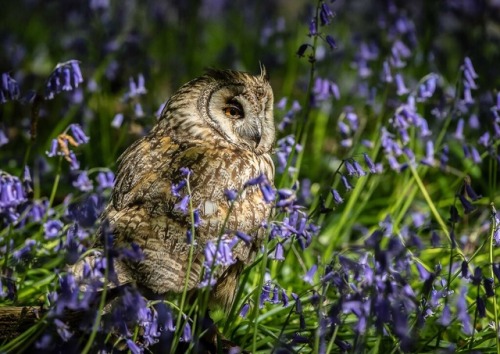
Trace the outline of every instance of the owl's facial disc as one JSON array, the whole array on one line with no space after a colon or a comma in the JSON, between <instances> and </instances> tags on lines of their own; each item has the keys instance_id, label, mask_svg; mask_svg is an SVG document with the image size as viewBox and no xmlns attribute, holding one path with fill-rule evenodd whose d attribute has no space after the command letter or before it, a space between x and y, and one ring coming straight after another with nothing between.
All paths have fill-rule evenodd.
<instances>
[{"instance_id":1,"label":"owl's facial disc","mask_svg":"<svg viewBox=\"0 0 500 354\"><path fill-rule=\"evenodd\" d=\"M221 88L212 94L209 104L209 115L212 127L216 129L218 133L224 136L230 142L240 147L252 150L258 154L268 152L271 148L274 141L274 125L272 113L272 98L270 99L264 95L256 95L253 91L239 85L229 85Z\"/></svg>"}]
</instances>

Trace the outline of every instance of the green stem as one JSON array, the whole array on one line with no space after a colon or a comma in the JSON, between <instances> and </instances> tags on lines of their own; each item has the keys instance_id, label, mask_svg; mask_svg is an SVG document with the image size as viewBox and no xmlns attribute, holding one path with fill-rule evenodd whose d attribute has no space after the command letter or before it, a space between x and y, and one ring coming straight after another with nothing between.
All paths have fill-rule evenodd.
<instances>
[{"instance_id":1,"label":"green stem","mask_svg":"<svg viewBox=\"0 0 500 354\"><path fill-rule=\"evenodd\" d=\"M491 205L491 226L489 238L490 244L489 254L490 274L493 281L493 291L496 292L495 280L495 276L493 268L494 266L493 260L494 238L494 234L498 227L497 223L496 214L496 210L492 202ZM498 335L499 331L499 325L496 294L494 292L493 299L494 325L496 345L496 350L497 354L500 354L500 339Z\"/></svg>"},{"instance_id":2,"label":"green stem","mask_svg":"<svg viewBox=\"0 0 500 354\"><path fill-rule=\"evenodd\" d=\"M108 286L109 268L111 267L107 264L104 275L103 289L102 291L98 309L91 333L84 348L81 353L84 354L88 354L91 349L98 330L105 305ZM108 242L108 238L103 234L104 242L104 256L107 262L112 262L113 260L108 257L109 255L108 251L109 247Z\"/></svg>"},{"instance_id":3,"label":"green stem","mask_svg":"<svg viewBox=\"0 0 500 354\"><path fill-rule=\"evenodd\" d=\"M57 167L57 172L55 178L54 183L52 187L51 193L49 201L49 204L47 208L47 213L45 216L46 219L48 217L48 213L52 206L54 202L56 194L60 180L61 174L62 165L62 161L63 157L61 156L60 155Z\"/></svg>"},{"instance_id":4,"label":"green stem","mask_svg":"<svg viewBox=\"0 0 500 354\"><path fill-rule=\"evenodd\" d=\"M264 243L264 248L262 252L262 256L261 269L259 273L259 281L257 287L258 291L255 292L254 309L254 322L252 348L253 353L257 352L257 334L259 319L258 321L259 309L259 298L261 294L265 276L267 264L268 244L268 236L266 233Z\"/></svg>"},{"instance_id":5,"label":"green stem","mask_svg":"<svg viewBox=\"0 0 500 354\"><path fill-rule=\"evenodd\" d=\"M420 177L414 165L409 164L409 168L417 184L433 215L435 219L450 242L453 245L454 242L452 242L451 237L446 224L440 215L425 186L420 178ZM458 248L456 248L458 254L464 259L466 259L462 251Z\"/></svg>"},{"instance_id":6,"label":"green stem","mask_svg":"<svg viewBox=\"0 0 500 354\"><path fill-rule=\"evenodd\" d=\"M188 192L189 198L189 202L191 225L191 240L189 252L188 265L184 285L184 289L182 293L181 302L179 309L179 313L176 324L176 334L174 337L174 341L172 345L172 351L175 351L179 341L181 331L180 327L181 323L187 296L187 292L189 289L189 279L191 270L194 251L195 239L194 241L195 234L194 217L192 201L190 184L189 180L189 176L187 176L186 179L187 184L186 185Z\"/></svg>"}]
</instances>

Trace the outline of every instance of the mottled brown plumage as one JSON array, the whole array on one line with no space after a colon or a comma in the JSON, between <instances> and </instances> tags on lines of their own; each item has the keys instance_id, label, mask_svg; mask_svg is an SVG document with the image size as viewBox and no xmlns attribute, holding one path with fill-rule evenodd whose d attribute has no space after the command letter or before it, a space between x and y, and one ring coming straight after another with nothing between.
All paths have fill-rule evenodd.
<instances>
[{"instance_id":1,"label":"mottled brown plumage","mask_svg":"<svg viewBox=\"0 0 500 354\"><path fill-rule=\"evenodd\" d=\"M120 158L112 199L104 214L113 230L116 246L126 246L135 241L142 249L146 258L140 262L117 263L116 267L122 280L134 280L139 286L157 294L183 291L188 265L189 245L186 241L186 232L190 225L190 216L174 209L174 205L179 202L179 198L173 195L171 188L183 179L180 168L186 167L193 171L190 179L192 206L199 209L202 222L196 230L194 259L189 278L189 290L198 286L204 255L203 251L207 241L216 240L223 231L243 231L253 237L253 242L248 246L241 241L232 249L237 263L222 271L213 293L217 302L225 308L230 305L236 289L238 276L245 265L251 262L263 236L262 222L269 216L270 206L264 202L261 192L257 186L243 188L247 181L262 174L272 183L274 176L274 167L270 154L275 137L273 115L273 94L264 71L257 77L243 72L209 70L207 74L184 85L171 98L164 109L158 122L147 136L140 139L127 149ZM231 204L223 194L228 189L242 191L228 216Z\"/></svg>"}]
</instances>

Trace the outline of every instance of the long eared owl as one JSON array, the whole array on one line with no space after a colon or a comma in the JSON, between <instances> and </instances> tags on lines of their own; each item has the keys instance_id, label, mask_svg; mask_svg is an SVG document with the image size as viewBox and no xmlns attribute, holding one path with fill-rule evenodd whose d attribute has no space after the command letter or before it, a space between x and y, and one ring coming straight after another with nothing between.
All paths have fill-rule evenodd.
<instances>
[{"instance_id":1,"label":"long eared owl","mask_svg":"<svg viewBox=\"0 0 500 354\"><path fill-rule=\"evenodd\" d=\"M204 248L208 240L214 241L226 230L244 232L252 237L250 244L239 242L232 250L236 262L221 273L213 292L215 301L225 307L231 304L241 269L252 260L263 236L262 222L269 216L270 210L257 186L244 187L250 179L263 175L272 183L274 176L274 166L270 155L275 139L273 112L273 94L264 67L258 76L231 70L209 70L206 74L183 85L170 99L163 110L161 117L150 133L137 141L126 150L120 158L116 181L111 201L105 212L118 246L126 246L134 242L143 249L144 260L136 262L123 262L116 265L121 279L133 280L141 287L156 294L183 291L186 279L190 244L186 240L186 232L190 226L191 217L178 210L179 197L172 193L172 187L185 178L180 168L187 168L192 171L189 178L192 206L198 210L201 221L196 230L196 243L188 283L189 290L197 287L204 259ZM227 190L240 191L238 198L232 203L224 196Z\"/></svg>"}]
</instances>

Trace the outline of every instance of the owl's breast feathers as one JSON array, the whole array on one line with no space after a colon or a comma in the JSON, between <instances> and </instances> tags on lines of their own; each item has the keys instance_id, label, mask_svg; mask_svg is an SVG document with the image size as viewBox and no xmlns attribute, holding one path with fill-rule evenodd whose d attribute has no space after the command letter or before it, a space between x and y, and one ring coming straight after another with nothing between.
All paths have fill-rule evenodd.
<instances>
[{"instance_id":1,"label":"owl's breast feathers","mask_svg":"<svg viewBox=\"0 0 500 354\"><path fill-rule=\"evenodd\" d=\"M169 290L182 292L188 260L189 246L186 240L186 232L190 227L190 214L185 215L174 207L182 198L172 195L172 185L179 183L184 177L179 168L189 168L192 172L189 178L192 206L200 211L201 223L196 230L196 241L195 260L190 275L189 288L196 286L202 263L204 247L207 241L217 239L223 231L227 233L242 231L252 236L254 241L249 247L240 241L233 249L233 255L244 264L250 262L264 234L261 224L270 214L270 205L265 203L258 186L244 187L247 181L263 173L272 184L274 176L274 166L269 154L257 155L252 152L235 148L223 141L204 141L178 142L170 137L151 134L134 143L121 157L111 202L105 214L114 232L116 244L127 247L133 241L144 250L145 259L133 267L142 275L136 281L158 293ZM229 189L239 191L240 195L233 205L226 198L224 192ZM187 187L179 193L187 195Z\"/></svg>"}]
</instances>

